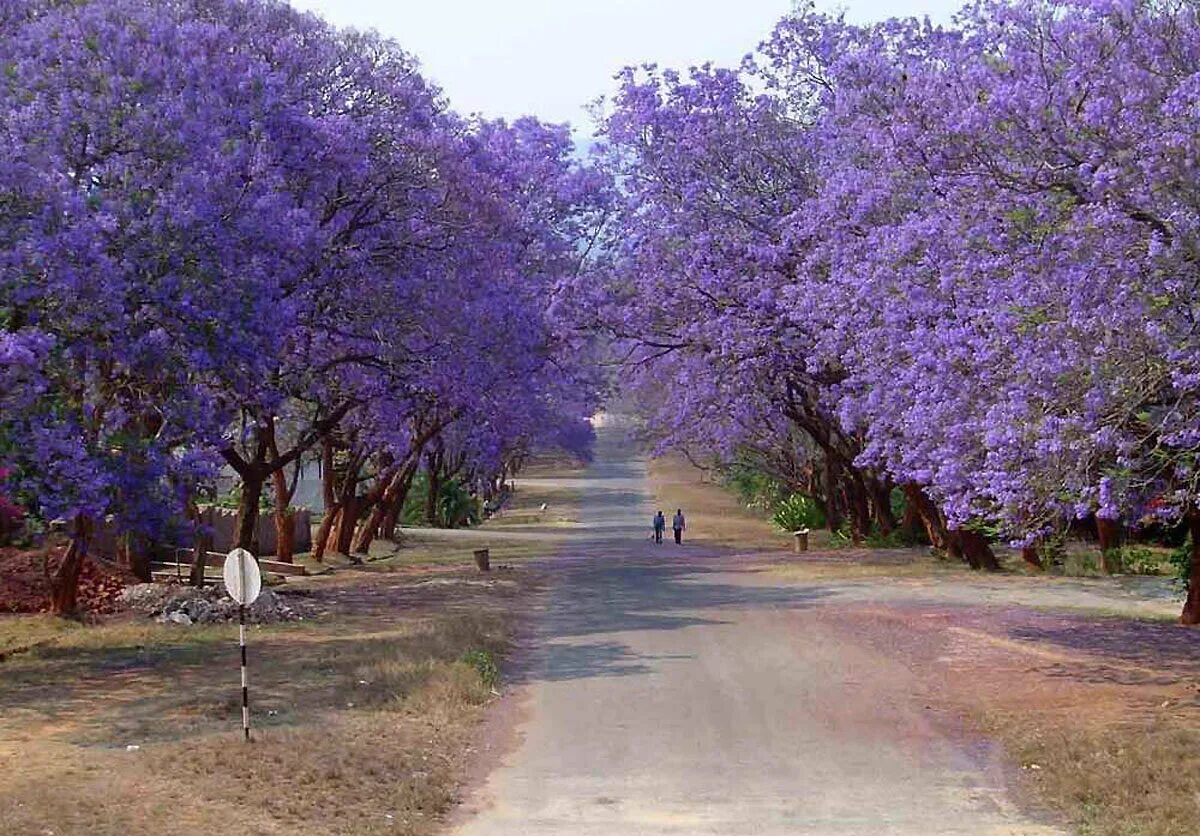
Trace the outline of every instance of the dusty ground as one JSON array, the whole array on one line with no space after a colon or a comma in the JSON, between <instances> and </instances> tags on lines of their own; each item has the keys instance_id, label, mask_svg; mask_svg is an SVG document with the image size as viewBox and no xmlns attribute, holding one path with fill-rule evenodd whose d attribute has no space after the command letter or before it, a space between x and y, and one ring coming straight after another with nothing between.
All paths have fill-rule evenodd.
<instances>
[{"instance_id":1,"label":"dusty ground","mask_svg":"<svg viewBox=\"0 0 1200 836\"><path fill-rule=\"evenodd\" d=\"M0 616L0 834L128 834L218 832L237 834L431 833L457 796L482 710L496 695L495 670L541 581L537 571L513 564L554 547L551 532L509 542L503 526L491 523L478 531L447 534L416 532L401 549L382 552L368 565L286 583L281 594L302 597L321 615L313 620L250 629L251 696L256 742L241 743L236 626L179 627L121 615L88 626L43 616ZM509 511L539 516L523 524L551 528L572 512L572 493L541 489L517 492ZM472 549L491 547L495 571L485 576L473 569ZM553 501L554 517L539 509Z\"/></svg>"},{"instance_id":2,"label":"dusty ground","mask_svg":"<svg viewBox=\"0 0 1200 836\"><path fill-rule=\"evenodd\" d=\"M914 677L914 691L933 713L1003 745L1006 759L1020 770L1015 799L1030 808L1052 810L1084 834L1191 834L1200 826L1200 633L1176 626L1181 596L1167 579L1150 577L1074 578L1022 574L980 575L917 550L819 550L800 556L742 548L737 563L769 585L780 582L823 594L812 619L841 643L865 646L901 663ZM730 507L730 499L684 462L668 461L650 467L655 494L675 494L682 485L695 508L693 516L734 515L739 541L755 545L774 536L769 526L753 512Z\"/></svg>"},{"instance_id":3,"label":"dusty ground","mask_svg":"<svg viewBox=\"0 0 1200 836\"><path fill-rule=\"evenodd\" d=\"M616 446L579 485L585 496L579 535L546 570L550 587L516 691L505 710L516 726L509 750L460 812L456 831L464 834L753 833L1194 833L1200 824L1200 714L1198 634L1169 624L1179 605L1167 590L1119 581L980 576L907 552L820 551L801 557L763 550L784 540L717 488L671 462L646 465ZM682 548L646 542L650 512L681 506L688 512L690 542Z\"/></svg>"}]
</instances>

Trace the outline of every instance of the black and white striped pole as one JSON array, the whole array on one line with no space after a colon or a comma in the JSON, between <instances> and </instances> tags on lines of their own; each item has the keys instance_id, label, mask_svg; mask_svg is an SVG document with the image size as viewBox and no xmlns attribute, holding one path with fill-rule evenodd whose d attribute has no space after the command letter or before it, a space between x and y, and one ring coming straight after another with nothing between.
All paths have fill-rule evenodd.
<instances>
[{"instance_id":1,"label":"black and white striped pole","mask_svg":"<svg viewBox=\"0 0 1200 836\"><path fill-rule=\"evenodd\" d=\"M247 652L245 634L245 604L239 604L239 639L241 663L242 718L245 741L250 742L250 725L247 664Z\"/></svg>"},{"instance_id":2,"label":"black and white striped pole","mask_svg":"<svg viewBox=\"0 0 1200 836\"><path fill-rule=\"evenodd\" d=\"M223 568L223 578L227 593L239 606L239 633L242 710L242 722L245 741L250 742L250 721L249 708L247 652L245 626L246 607L254 602L261 591L261 574L256 560L248 551L238 548L229 553Z\"/></svg>"}]
</instances>

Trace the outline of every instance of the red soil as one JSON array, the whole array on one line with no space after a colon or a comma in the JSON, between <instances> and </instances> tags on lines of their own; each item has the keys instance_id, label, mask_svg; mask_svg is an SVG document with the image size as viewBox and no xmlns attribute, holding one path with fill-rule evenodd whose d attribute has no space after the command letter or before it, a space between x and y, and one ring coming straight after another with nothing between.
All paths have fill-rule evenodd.
<instances>
[{"instance_id":1,"label":"red soil","mask_svg":"<svg viewBox=\"0 0 1200 836\"><path fill-rule=\"evenodd\" d=\"M61 560L66 548L65 543L46 548L26 550L14 548L0 548L0 613L32 613L47 612L49 604L50 581ZM127 583L133 582L131 576L118 569L88 558L84 563L80 577L79 603L82 613L94 615L111 614L123 609L118 600L118 596Z\"/></svg>"}]
</instances>

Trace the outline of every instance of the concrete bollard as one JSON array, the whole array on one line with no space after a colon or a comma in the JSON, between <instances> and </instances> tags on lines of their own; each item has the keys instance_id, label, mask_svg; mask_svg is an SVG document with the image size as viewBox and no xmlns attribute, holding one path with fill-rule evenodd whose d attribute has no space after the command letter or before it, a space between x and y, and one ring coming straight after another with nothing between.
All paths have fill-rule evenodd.
<instances>
[{"instance_id":1,"label":"concrete bollard","mask_svg":"<svg viewBox=\"0 0 1200 836\"><path fill-rule=\"evenodd\" d=\"M808 551L808 541L809 529L801 529L803 530L794 531L793 535L795 539L794 544L794 549L795 553L802 553Z\"/></svg>"},{"instance_id":2,"label":"concrete bollard","mask_svg":"<svg viewBox=\"0 0 1200 836\"><path fill-rule=\"evenodd\" d=\"M482 549L478 549L473 552L476 563L480 571L490 571L490 564L489 549L485 548Z\"/></svg>"}]
</instances>

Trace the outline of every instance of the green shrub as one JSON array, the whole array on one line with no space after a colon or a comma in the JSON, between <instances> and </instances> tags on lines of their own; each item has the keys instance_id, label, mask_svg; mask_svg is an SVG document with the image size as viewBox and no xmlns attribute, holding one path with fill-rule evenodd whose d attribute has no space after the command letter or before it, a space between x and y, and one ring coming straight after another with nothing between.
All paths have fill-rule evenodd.
<instances>
[{"instance_id":1,"label":"green shrub","mask_svg":"<svg viewBox=\"0 0 1200 836\"><path fill-rule=\"evenodd\" d=\"M461 661L473 667L478 673L484 685L490 688L495 688L499 681L499 669L491 652L485 649L475 649L467 652L461 657Z\"/></svg>"},{"instance_id":2,"label":"green shrub","mask_svg":"<svg viewBox=\"0 0 1200 836\"><path fill-rule=\"evenodd\" d=\"M772 523L781 530L790 532L805 529L815 529L824 526L824 517L814 498L801 494L792 494L780 503L772 516Z\"/></svg>"},{"instance_id":3,"label":"green shrub","mask_svg":"<svg viewBox=\"0 0 1200 836\"><path fill-rule=\"evenodd\" d=\"M1175 584L1185 592L1188 592L1191 569L1192 551L1192 540L1190 534L1181 545L1171 552L1167 560L1174 569Z\"/></svg>"},{"instance_id":4,"label":"green shrub","mask_svg":"<svg viewBox=\"0 0 1200 836\"><path fill-rule=\"evenodd\" d=\"M441 482L437 504L437 526L451 528L476 525L482 521L482 501L472 494L460 480L451 479ZM426 507L430 486L427 472L421 471L414 479L401 514L402 524L409 526L427 525Z\"/></svg>"},{"instance_id":5,"label":"green shrub","mask_svg":"<svg viewBox=\"0 0 1200 836\"><path fill-rule=\"evenodd\" d=\"M725 487L734 492L746 507L762 510L769 510L787 499L787 491L777 480L750 464L743 461L737 461L727 467L722 474Z\"/></svg>"},{"instance_id":6,"label":"green shrub","mask_svg":"<svg viewBox=\"0 0 1200 836\"><path fill-rule=\"evenodd\" d=\"M1157 575L1162 574L1163 564L1163 556L1148 548L1141 546L1125 546L1110 553L1109 558L1113 571L1126 574L1149 575Z\"/></svg>"}]
</instances>

